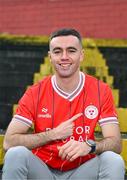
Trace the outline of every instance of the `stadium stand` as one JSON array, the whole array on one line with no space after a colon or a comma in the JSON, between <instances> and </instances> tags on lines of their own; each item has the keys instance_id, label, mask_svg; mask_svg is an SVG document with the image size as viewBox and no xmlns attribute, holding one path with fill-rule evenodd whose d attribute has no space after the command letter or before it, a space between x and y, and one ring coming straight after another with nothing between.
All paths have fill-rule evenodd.
<instances>
[{"instance_id":1,"label":"stadium stand","mask_svg":"<svg viewBox=\"0 0 127 180\"><path fill-rule=\"evenodd\" d=\"M106 62L109 68L109 72L114 78L114 87L120 90L120 97L119 106L122 107L127 107L127 95L126 97L127 91L127 40L96 40L97 45L100 51L103 55L106 60Z\"/></svg>"},{"instance_id":2,"label":"stadium stand","mask_svg":"<svg viewBox=\"0 0 127 180\"><path fill-rule=\"evenodd\" d=\"M0 90L1 94L0 97L0 101L5 103L5 107L1 103L1 108L3 107L0 114L0 120L2 124L3 130L5 130L16 108L18 99L19 99L27 87L27 86L37 82L47 75L53 73L53 70L50 64L49 60L47 56L48 47L46 43L38 45L34 43L30 46L25 44L26 45L11 45L5 43L0 50L0 65L1 73L3 78L0 78L0 82L2 82L0 86ZM98 45L98 42L91 39L86 39L83 43L85 50L85 60L81 64L81 70L86 72L108 83L112 89L113 95L115 100L115 104L117 108L118 115L120 124L120 128L122 136L123 150L121 154L123 156L126 166L127 171L127 125L126 121L127 113L127 108L120 106L119 86L114 85L115 79L116 78L114 74L110 73L110 65L106 62L110 61L110 56L108 52L106 57L106 49L100 45ZM0 164L3 165L3 159L4 153L2 148L3 134L0 137ZM98 138L101 133L100 129L97 125L96 134ZM123 105L126 105L127 100L126 102L122 102ZM115 54L119 52L114 50ZM117 60L119 56L115 55ZM7 104L10 108L10 110L7 106ZM13 113L12 110L12 105L13 107ZM3 59L5 60L3 64ZM10 79L10 82L7 80ZM113 71L117 71L116 69ZM127 70L126 75L127 77ZM127 48L126 51L127 54ZM117 49L118 51L118 46ZM122 63L121 66L122 68ZM9 112L4 112L7 111Z\"/></svg>"},{"instance_id":3,"label":"stadium stand","mask_svg":"<svg viewBox=\"0 0 127 180\"><path fill-rule=\"evenodd\" d=\"M102 47L104 48L99 48L100 50L103 54L107 61L107 66L108 64L110 75L111 73L114 77L114 86L118 88L119 88L120 92L120 106L125 107L127 107L127 95L126 97L127 91L127 74L126 76L127 68L127 48L117 48L117 49L113 47Z\"/></svg>"}]
</instances>

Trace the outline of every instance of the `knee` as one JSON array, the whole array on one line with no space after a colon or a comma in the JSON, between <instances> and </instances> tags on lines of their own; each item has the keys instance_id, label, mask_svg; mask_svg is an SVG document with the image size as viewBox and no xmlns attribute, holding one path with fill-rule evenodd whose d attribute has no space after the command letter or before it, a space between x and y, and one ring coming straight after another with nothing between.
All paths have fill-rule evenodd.
<instances>
[{"instance_id":1,"label":"knee","mask_svg":"<svg viewBox=\"0 0 127 180\"><path fill-rule=\"evenodd\" d=\"M14 164L14 162L19 160L20 159L27 158L29 154L29 151L26 147L22 146L15 146L17 147L13 147L8 150L5 155L5 163L6 161L13 162Z\"/></svg>"},{"instance_id":2,"label":"knee","mask_svg":"<svg viewBox=\"0 0 127 180\"><path fill-rule=\"evenodd\" d=\"M113 167L115 164L115 168L116 166L119 170L119 168L122 169L120 168L124 169L125 167L125 165L122 157L118 154L114 152L110 151L107 151L105 152L100 155L100 160L102 164L103 162L106 166L106 164L110 166L111 168L113 164Z\"/></svg>"}]
</instances>

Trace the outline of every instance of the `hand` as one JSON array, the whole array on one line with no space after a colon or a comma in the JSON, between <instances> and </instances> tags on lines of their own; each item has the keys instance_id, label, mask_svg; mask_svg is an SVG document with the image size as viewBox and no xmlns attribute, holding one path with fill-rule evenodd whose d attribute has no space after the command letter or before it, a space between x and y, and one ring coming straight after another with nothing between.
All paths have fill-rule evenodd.
<instances>
[{"instance_id":1,"label":"hand","mask_svg":"<svg viewBox=\"0 0 127 180\"><path fill-rule=\"evenodd\" d=\"M82 114L83 113L78 113L80 114L77 114L68 120L60 124L60 125L53 129L54 133L54 139L61 140L59 139L64 139L72 135L73 134L74 122L75 120L79 118Z\"/></svg>"},{"instance_id":2,"label":"hand","mask_svg":"<svg viewBox=\"0 0 127 180\"><path fill-rule=\"evenodd\" d=\"M65 159L70 161L74 161L76 158L87 155L87 153L88 155L91 149L92 148L85 143L86 142L81 142L73 140L68 141L66 144L62 145L64 146L60 146L58 147L59 153L59 155L62 159L63 160Z\"/></svg>"}]
</instances>

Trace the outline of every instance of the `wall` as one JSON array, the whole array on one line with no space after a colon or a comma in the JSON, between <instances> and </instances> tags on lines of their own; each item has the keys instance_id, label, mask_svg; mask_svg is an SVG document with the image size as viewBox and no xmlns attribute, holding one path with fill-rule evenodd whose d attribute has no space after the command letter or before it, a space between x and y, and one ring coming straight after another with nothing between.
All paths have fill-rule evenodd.
<instances>
[{"instance_id":1,"label":"wall","mask_svg":"<svg viewBox=\"0 0 127 180\"><path fill-rule=\"evenodd\" d=\"M104 0L68 0L0 0L0 33L5 32L12 34L40 35L49 35L52 31L62 27L73 27L80 31L84 37L103 38L127 38L127 0L108 0L110 1Z\"/></svg>"}]
</instances>

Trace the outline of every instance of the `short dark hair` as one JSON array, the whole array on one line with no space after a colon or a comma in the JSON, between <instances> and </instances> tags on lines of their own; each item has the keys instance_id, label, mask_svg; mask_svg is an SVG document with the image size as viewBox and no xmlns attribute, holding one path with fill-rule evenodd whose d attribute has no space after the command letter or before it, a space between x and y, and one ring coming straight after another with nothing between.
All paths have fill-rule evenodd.
<instances>
[{"instance_id":1,"label":"short dark hair","mask_svg":"<svg viewBox=\"0 0 127 180\"><path fill-rule=\"evenodd\" d=\"M50 36L49 42L50 41L54 38L60 36L66 36L71 35L76 36L79 40L79 41L81 44L82 46L82 38L80 34L77 30L69 28L62 28L64 29L60 29L58 30L53 32Z\"/></svg>"}]
</instances>

